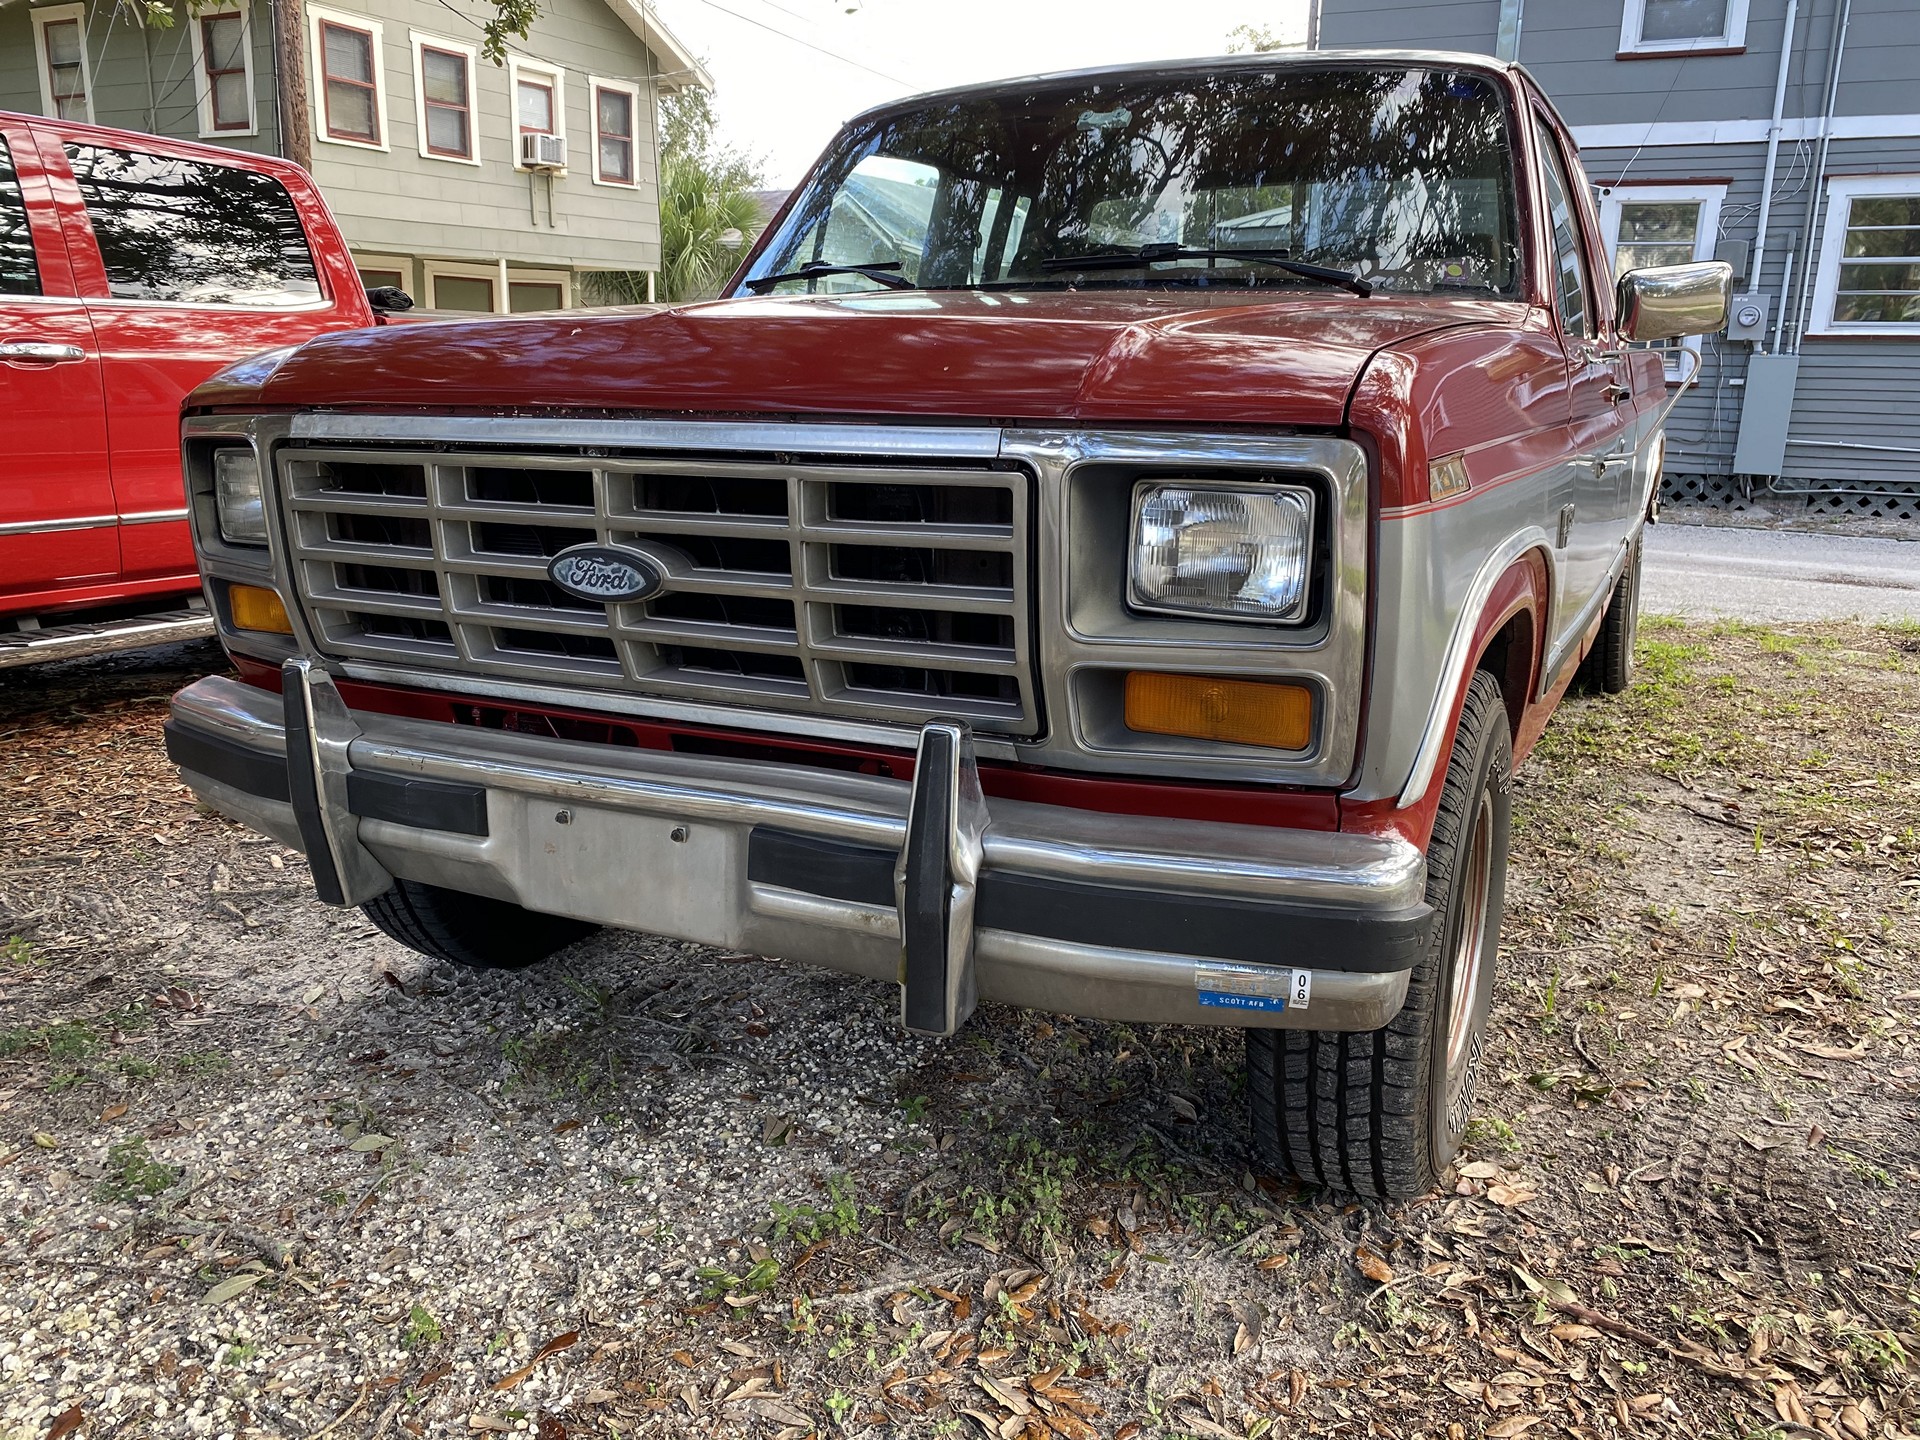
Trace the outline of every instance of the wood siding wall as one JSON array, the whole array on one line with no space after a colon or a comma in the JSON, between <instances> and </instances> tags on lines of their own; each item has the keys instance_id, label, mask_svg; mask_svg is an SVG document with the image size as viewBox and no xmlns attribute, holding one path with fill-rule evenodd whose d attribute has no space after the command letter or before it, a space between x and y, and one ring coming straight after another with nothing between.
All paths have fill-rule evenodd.
<instances>
[{"instance_id":1,"label":"wood siding wall","mask_svg":"<svg viewBox=\"0 0 1920 1440\"><path fill-rule=\"evenodd\" d=\"M409 258L409 286L425 303L423 262L442 261L563 272L658 269L659 237L649 54L636 36L601 0L545 0L527 41L515 42L513 53L562 70L569 170L554 177L517 170L509 71L478 58L475 63L474 125L481 162L478 166L421 156L416 121L413 34L478 45L478 24L435 0L344 0L323 7L381 24L387 149L379 151L328 143L316 108L312 170L355 253ZM186 16L169 29L144 29L112 16L111 0L94 0L88 45L95 122L183 139L209 138L244 150L278 151L270 14L264 2L249 0L257 132L252 136L201 137L197 102L204 82L195 65ZM622 188L594 184L590 76L636 84L634 159L637 185ZM42 108L29 6L0 6L0 108L38 114ZM318 71L309 53L309 83Z\"/></svg>"}]
</instances>

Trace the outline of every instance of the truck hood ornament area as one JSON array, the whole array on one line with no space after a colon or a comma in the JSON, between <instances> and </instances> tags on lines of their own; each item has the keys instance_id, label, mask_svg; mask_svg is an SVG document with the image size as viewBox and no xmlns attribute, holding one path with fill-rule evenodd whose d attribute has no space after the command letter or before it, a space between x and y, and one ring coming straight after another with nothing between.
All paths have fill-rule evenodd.
<instances>
[{"instance_id":1,"label":"truck hood ornament area","mask_svg":"<svg viewBox=\"0 0 1920 1440\"><path fill-rule=\"evenodd\" d=\"M588 544L571 547L554 556L548 563L548 574L560 590L587 601L622 602L646 600L659 594L665 587L672 568L670 562L633 548L617 545Z\"/></svg>"}]
</instances>

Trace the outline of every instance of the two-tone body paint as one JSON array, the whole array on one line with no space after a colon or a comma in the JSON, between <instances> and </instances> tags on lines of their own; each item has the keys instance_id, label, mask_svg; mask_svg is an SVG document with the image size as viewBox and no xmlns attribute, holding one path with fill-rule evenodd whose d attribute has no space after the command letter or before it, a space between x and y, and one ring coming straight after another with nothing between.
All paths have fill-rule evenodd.
<instances>
[{"instance_id":1,"label":"two-tone body paint","mask_svg":"<svg viewBox=\"0 0 1920 1440\"><path fill-rule=\"evenodd\" d=\"M1476 666L1492 662L1509 684L1517 753L1525 754L1589 643L1644 509L1658 448L1646 443L1666 389L1657 356L1620 354L1592 205L1577 183L1593 310L1589 336L1564 335L1552 308L1534 124L1514 125L1526 274L1521 297L1246 291L914 292L728 300L649 315L576 315L516 324L510 338L488 323L325 337L255 375L216 380L195 397L200 412L361 423L368 441L448 420L514 435L523 424L589 419L642 445L651 426L892 426L938 448L940 433L995 429L1012 442L1002 454L1044 467L1041 565L1055 576L1038 593L1056 648L1050 663L1073 669L1106 643L1115 663L1145 663L1144 630L1090 636L1082 617L1105 604L1102 624L1123 623L1108 560L1083 555L1069 488L1074 437L1167 445L1207 438L1217 460L1238 448L1280 458L1291 443L1344 445L1367 461L1369 492L1355 572L1363 582L1361 667L1319 676L1356 723L1304 766L1240 755L1153 752L1135 743L1104 757L1067 673L1048 672L1048 702L1066 723L1049 754L1008 752L992 760L1085 769L1087 808L1146 815L1171 813L1142 794L1095 805L1094 791L1133 783L1208 786L1207 813L1230 819L1236 798L1299 784L1336 799L1342 828L1392 831L1424 847L1465 686ZM1312 659L1246 627L1223 624L1187 644L1186 669L1210 655L1231 673L1287 675ZM1563 126L1517 68L1465 61L1502 78L1521 117L1538 117L1578 171ZM1432 462L1458 455L1470 487L1437 499L1428 488ZM539 714L572 708L562 696L497 696ZM412 676L358 677L404 688ZM397 393L417 402L396 416Z\"/></svg>"},{"instance_id":2,"label":"two-tone body paint","mask_svg":"<svg viewBox=\"0 0 1920 1440\"><path fill-rule=\"evenodd\" d=\"M1466 686L1475 669L1490 661L1508 690L1516 760L1525 758L1590 646L1649 508L1662 452L1655 435L1668 393L1658 356L1624 349L1589 189L1575 184L1590 296L1585 334L1569 334L1551 304L1550 240L1536 184L1523 184L1533 303L1522 326L1504 333L1478 328L1429 335L1377 358L1355 389L1348 422L1378 446L1382 473L1368 740L1357 783L1343 798L1343 825L1404 835L1425 845ZM1527 176L1541 175L1541 132L1558 144L1570 173L1579 177L1577 151L1555 112L1518 71L1518 99L1540 123L1526 127ZM1429 487L1434 462L1454 456L1465 469L1467 490L1436 498Z\"/></svg>"},{"instance_id":3,"label":"two-tone body paint","mask_svg":"<svg viewBox=\"0 0 1920 1440\"><path fill-rule=\"evenodd\" d=\"M0 113L0 130L20 177L41 281L40 296L0 295L0 341L52 342L81 352L76 359L0 363L0 452L8 456L7 484L0 487L0 615L26 614L199 590L181 483L178 430L181 399L199 383L243 356L334 330L371 326L375 321L344 240L311 179L295 165L269 157L81 124ZM241 167L270 175L285 187L302 222L323 293L312 305L287 309L116 299L65 153L71 142Z\"/></svg>"}]
</instances>

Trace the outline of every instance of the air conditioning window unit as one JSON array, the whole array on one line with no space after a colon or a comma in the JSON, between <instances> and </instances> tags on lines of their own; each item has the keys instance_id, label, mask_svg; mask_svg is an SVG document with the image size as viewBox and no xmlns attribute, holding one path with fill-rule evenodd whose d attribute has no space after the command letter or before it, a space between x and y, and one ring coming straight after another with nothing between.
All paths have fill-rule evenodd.
<instances>
[{"instance_id":1,"label":"air conditioning window unit","mask_svg":"<svg viewBox=\"0 0 1920 1440\"><path fill-rule=\"evenodd\" d=\"M521 148L521 164L528 168L548 170L564 169L566 165L566 143L564 137L545 133L523 133L519 136Z\"/></svg>"}]
</instances>

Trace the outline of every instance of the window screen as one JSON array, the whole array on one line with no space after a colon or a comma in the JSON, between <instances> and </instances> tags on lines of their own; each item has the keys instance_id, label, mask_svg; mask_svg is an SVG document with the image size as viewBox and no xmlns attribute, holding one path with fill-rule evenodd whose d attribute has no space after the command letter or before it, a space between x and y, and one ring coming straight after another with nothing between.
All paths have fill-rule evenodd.
<instances>
[{"instance_id":1,"label":"window screen","mask_svg":"<svg viewBox=\"0 0 1920 1440\"><path fill-rule=\"evenodd\" d=\"M23 193L6 142L0 138L0 295L36 295L42 293Z\"/></svg>"},{"instance_id":2,"label":"window screen","mask_svg":"<svg viewBox=\"0 0 1920 1440\"><path fill-rule=\"evenodd\" d=\"M1832 319L1836 323L1912 325L1920 322L1920 192L1911 195L1857 196L1850 203Z\"/></svg>"},{"instance_id":3,"label":"window screen","mask_svg":"<svg viewBox=\"0 0 1920 1440\"><path fill-rule=\"evenodd\" d=\"M1689 41L1722 38L1727 32L1727 0L1644 0L1640 36L1642 43L1666 41Z\"/></svg>"},{"instance_id":4,"label":"window screen","mask_svg":"<svg viewBox=\"0 0 1920 1440\"><path fill-rule=\"evenodd\" d=\"M314 265L296 209L285 188L271 177L237 167L71 143L66 150L106 267L111 294L114 298L282 308L312 303L322 297Z\"/></svg>"}]
</instances>

